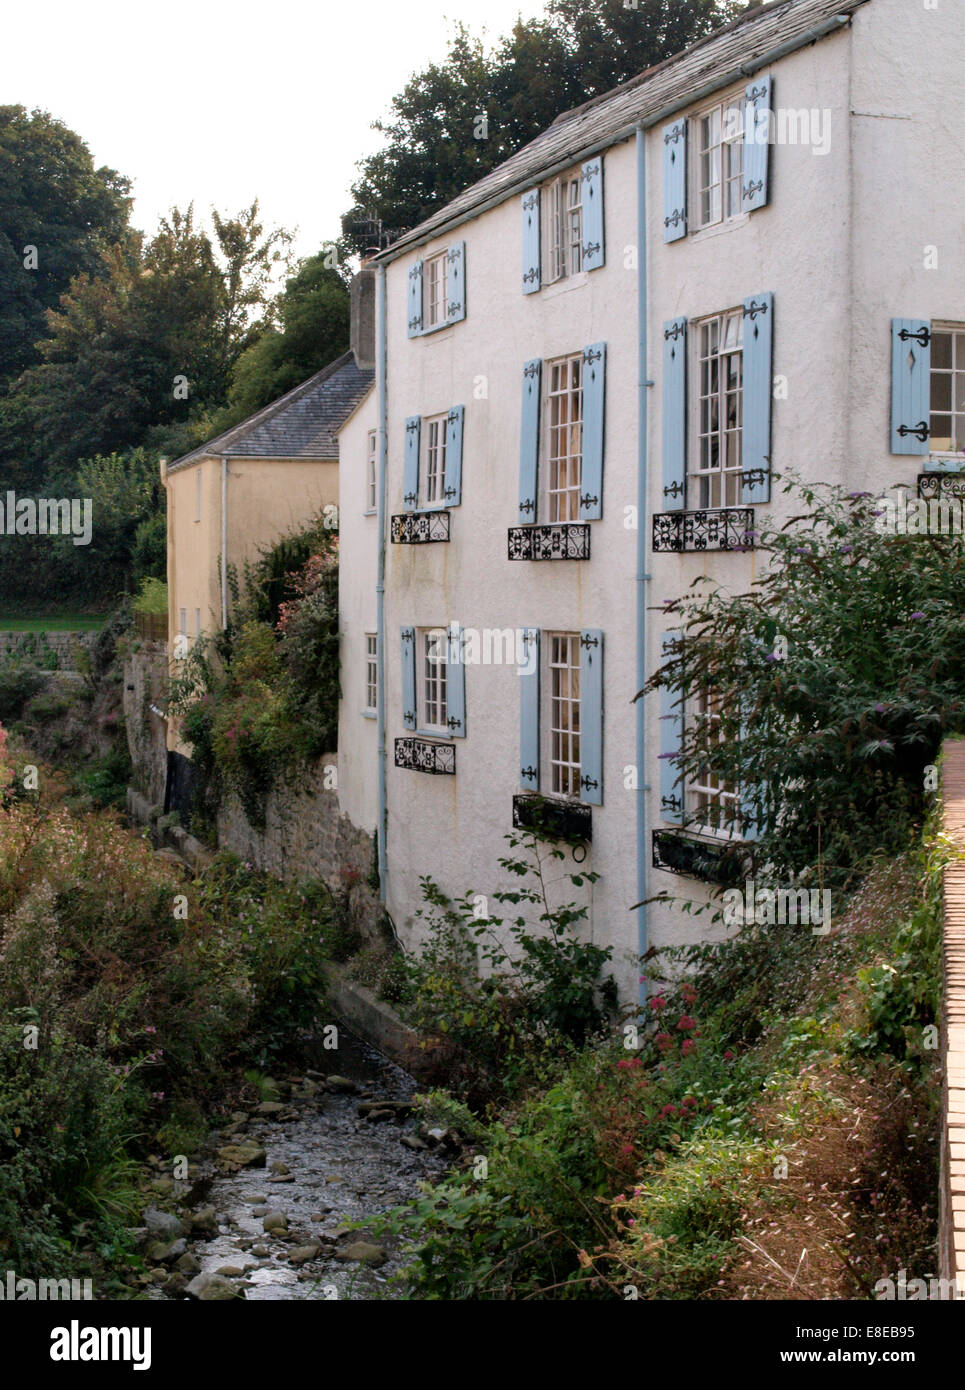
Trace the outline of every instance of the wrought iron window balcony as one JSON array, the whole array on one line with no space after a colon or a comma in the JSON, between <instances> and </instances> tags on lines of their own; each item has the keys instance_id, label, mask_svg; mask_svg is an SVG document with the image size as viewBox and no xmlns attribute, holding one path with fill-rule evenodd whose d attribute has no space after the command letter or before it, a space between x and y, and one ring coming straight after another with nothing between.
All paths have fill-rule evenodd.
<instances>
[{"instance_id":1,"label":"wrought iron window balcony","mask_svg":"<svg viewBox=\"0 0 965 1390\"><path fill-rule=\"evenodd\" d=\"M592 821L591 808L585 805L560 801L531 793L521 793L513 796L513 827L521 829L530 830L540 838L563 841L572 844L589 844L592 840Z\"/></svg>"},{"instance_id":2,"label":"wrought iron window balcony","mask_svg":"<svg viewBox=\"0 0 965 1390\"><path fill-rule=\"evenodd\" d=\"M949 472L929 472L918 475L918 497L923 500L930 501L934 500L965 501L965 473Z\"/></svg>"},{"instance_id":3,"label":"wrought iron window balcony","mask_svg":"<svg viewBox=\"0 0 965 1390\"><path fill-rule=\"evenodd\" d=\"M584 522L510 527L508 533L508 559L513 560L581 560L590 558L590 524Z\"/></svg>"},{"instance_id":4,"label":"wrought iron window balcony","mask_svg":"<svg viewBox=\"0 0 965 1390\"><path fill-rule=\"evenodd\" d=\"M422 544L434 542L450 542L450 513L444 509L439 511L411 512L391 516L391 542L401 544Z\"/></svg>"},{"instance_id":5,"label":"wrought iron window balcony","mask_svg":"<svg viewBox=\"0 0 965 1390\"><path fill-rule=\"evenodd\" d=\"M653 518L652 547L655 552L686 552L746 550L753 548L756 535L754 528L754 512L752 507L733 507L719 509L671 512L655 514Z\"/></svg>"},{"instance_id":6,"label":"wrought iron window balcony","mask_svg":"<svg viewBox=\"0 0 965 1390\"><path fill-rule=\"evenodd\" d=\"M456 770L455 746L448 744L411 737L403 737L395 739L395 766L406 768L434 775L454 775Z\"/></svg>"},{"instance_id":7,"label":"wrought iron window balcony","mask_svg":"<svg viewBox=\"0 0 965 1390\"><path fill-rule=\"evenodd\" d=\"M679 830L653 830L652 835L652 863L654 868L726 887L743 882L748 871L750 850L745 841L727 841L717 844Z\"/></svg>"}]
</instances>

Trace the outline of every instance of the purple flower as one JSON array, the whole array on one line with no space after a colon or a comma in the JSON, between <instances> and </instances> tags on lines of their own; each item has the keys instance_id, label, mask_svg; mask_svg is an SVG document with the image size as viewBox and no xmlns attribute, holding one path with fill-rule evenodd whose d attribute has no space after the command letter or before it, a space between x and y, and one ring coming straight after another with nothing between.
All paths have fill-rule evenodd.
<instances>
[{"instance_id":1,"label":"purple flower","mask_svg":"<svg viewBox=\"0 0 965 1390\"><path fill-rule=\"evenodd\" d=\"M916 610L909 615L911 619L922 619L926 616L924 612Z\"/></svg>"},{"instance_id":2,"label":"purple flower","mask_svg":"<svg viewBox=\"0 0 965 1390\"><path fill-rule=\"evenodd\" d=\"M768 662L774 662L780 660L776 653L770 653L765 656L765 660Z\"/></svg>"},{"instance_id":3,"label":"purple flower","mask_svg":"<svg viewBox=\"0 0 965 1390\"><path fill-rule=\"evenodd\" d=\"M800 547L795 547L793 553L804 555L808 555L811 553L808 548Z\"/></svg>"},{"instance_id":4,"label":"purple flower","mask_svg":"<svg viewBox=\"0 0 965 1390\"><path fill-rule=\"evenodd\" d=\"M880 703L876 703L874 707L876 712L881 713L885 711L885 705Z\"/></svg>"},{"instance_id":5,"label":"purple flower","mask_svg":"<svg viewBox=\"0 0 965 1390\"><path fill-rule=\"evenodd\" d=\"M841 553L849 553L853 551L853 546L849 544L845 544L840 547Z\"/></svg>"}]
</instances>

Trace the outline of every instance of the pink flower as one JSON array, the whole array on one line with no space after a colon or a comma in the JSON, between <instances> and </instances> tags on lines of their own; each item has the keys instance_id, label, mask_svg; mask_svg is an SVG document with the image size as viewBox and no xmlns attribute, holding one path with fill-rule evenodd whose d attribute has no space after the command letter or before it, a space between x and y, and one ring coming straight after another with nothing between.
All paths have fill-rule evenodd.
<instances>
[{"instance_id":1,"label":"pink flower","mask_svg":"<svg viewBox=\"0 0 965 1390\"><path fill-rule=\"evenodd\" d=\"M696 1026L696 1021L691 1017L687 1015L683 1015L678 1022L677 1029L681 1031L688 1031L693 1030Z\"/></svg>"},{"instance_id":2,"label":"pink flower","mask_svg":"<svg viewBox=\"0 0 965 1390\"><path fill-rule=\"evenodd\" d=\"M696 1051L697 1044L691 1037L683 1041L681 1050L683 1055L688 1055Z\"/></svg>"}]
</instances>

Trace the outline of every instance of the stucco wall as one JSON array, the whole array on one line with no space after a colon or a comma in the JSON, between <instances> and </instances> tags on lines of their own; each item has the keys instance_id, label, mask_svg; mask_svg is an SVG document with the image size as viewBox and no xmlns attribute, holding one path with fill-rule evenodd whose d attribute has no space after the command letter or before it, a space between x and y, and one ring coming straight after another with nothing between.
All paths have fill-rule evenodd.
<instances>
[{"instance_id":1,"label":"stucco wall","mask_svg":"<svg viewBox=\"0 0 965 1390\"><path fill-rule=\"evenodd\" d=\"M340 567L339 644L341 702L339 716L339 801L341 809L355 824L372 834L377 822L377 722L374 714L366 709L365 672L365 634L377 632L376 590L378 530L378 517L368 509L367 483L367 433L377 427L376 392L371 391L344 425L339 436L340 461L339 470Z\"/></svg>"}]
</instances>

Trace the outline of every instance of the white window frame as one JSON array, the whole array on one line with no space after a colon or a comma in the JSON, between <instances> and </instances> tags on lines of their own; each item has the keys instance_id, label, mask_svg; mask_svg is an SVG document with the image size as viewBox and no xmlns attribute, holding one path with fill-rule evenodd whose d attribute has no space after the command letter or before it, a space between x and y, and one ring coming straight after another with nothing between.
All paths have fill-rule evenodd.
<instances>
[{"instance_id":1,"label":"white window frame","mask_svg":"<svg viewBox=\"0 0 965 1390\"><path fill-rule=\"evenodd\" d=\"M693 230L697 231L734 221L745 215L742 211L743 158L746 99L744 95L736 96L714 103L695 114L690 121L690 147L693 152L691 182L691 204L693 208ZM710 194L710 206L705 211L705 197ZM712 129L708 138L708 122Z\"/></svg>"},{"instance_id":2,"label":"white window frame","mask_svg":"<svg viewBox=\"0 0 965 1390\"><path fill-rule=\"evenodd\" d=\"M931 356L929 413L930 457L945 462L955 462L961 467L965 467L965 323L933 322L931 328ZM936 436L934 421L938 415L950 419L952 431L950 449L935 448L933 442ZM935 387L937 377L951 378L948 410L935 408ZM939 336L949 336L950 341L949 367L935 367L935 339ZM960 382L962 406L959 410L955 408L957 378ZM956 428L961 429L961 436L955 434Z\"/></svg>"},{"instance_id":3,"label":"white window frame","mask_svg":"<svg viewBox=\"0 0 965 1390\"><path fill-rule=\"evenodd\" d=\"M691 442L688 476L687 506L692 510L740 506L742 493L743 415L743 309L739 306L698 320L694 323L692 338L695 360L691 380L697 384L693 392ZM736 380L729 374L736 371Z\"/></svg>"},{"instance_id":4,"label":"white window frame","mask_svg":"<svg viewBox=\"0 0 965 1390\"><path fill-rule=\"evenodd\" d=\"M442 508L446 506L445 493L449 411L441 414L423 417L420 430L420 444L419 481L420 507L424 509Z\"/></svg>"},{"instance_id":5,"label":"white window frame","mask_svg":"<svg viewBox=\"0 0 965 1390\"><path fill-rule=\"evenodd\" d=\"M371 514L377 512L377 443L378 435L377 430L369 430L367 436L366 471L366 499L365 514Z\"/></svg>"},{"instance_id":6,"label":"white window frame","mask_svg":"<svg viewBox=\"0 0 965 1390\"><path fill-rule=\"evenodd\" d=\"M570 801L579 801L581 797L581 739L582 735L580 678L581 674L580 632L549 631L542 634L541 643L543 669L541 725L545 732L541 764L546 769L544 794Z\"/></svg>"},{"instance_id":7,"label":"white window frame","mask_svg":"<svg viewBox=\"0 0 965 1390\"><path fill-rule=\"evenodd\" d=\"M451 732L448 725L448 630L444 627L416 629L416 699L417 721L420 731L442 737L451 737Z\"/></svg>"},{"instance_id":8,"label":"white window frame","mask_svg":"<svg viewBox=\"0 0 965 1390\"><path fill-rule=\"evenodd\" d=\"M545 425L542 434L544 441L541 472L542 482L541 514L550 525L579 521L582 484L583 428L583 352L548 360L544 365Z\"/></svg>"},{"instance_id":9,"label":"white window frame","mask_svg":"<svg viewBox=\"0 0 965 1390\"><path fill-rule=\"evenodd\" d=\"M730 841L742 839L739 789L719 776L711 767L712 751L701 775L694 776L687 784L685 790L688 829L696 834L713 839ZM720 725L719 702L710 688L704 688L698 692L688 711L692 726L703 720L712 725ZM705 813L716 805L717 815L704 818ZM715 818L721 823L714 825Z\"/></svg>"},{"instance_id":10,"label":"white window frame","mask_svg":"<svg viewBox=\"0 0 965 1390\"><path fill-rule=\"evenodd\" d=\"M377 709L378 675L378 655L377 634L366 632L365 637L364 666L364 679L363 686L365 694L365 704L363 708L365 713L375 713Z\"/></svg>"},{"instance_id":11,"label":"white window frame","mask_svg":"<svg viewBox=\"0 0 965 1390\"><path fill-rule=\"evenodd\" d=\"M448 248L424 260L423 270L423 332L440 327L448 322Z\"/></svg>"},{"instance_id":12,"label":"white window frame","mask_svg":"<svg viewBox=\"0 0 965 1390\"><path fill-rule=\"evenodd\" d=\"M179 635L183 636L186 640L187 636L187 609L183 607L179 609L180 626L179 624Z\"/></svg>"},{"instance_id":13,"label":"white window frame","mask_svg":"<svg viewBox=\"0 0 965 1390\"><path fill-rule=\"evenodd\" d=\"M198 606L195 611L195 640L199 641L201 637L201 610Z\"/></svg>"},{"instance_id":14,"label":"white window frame","mask_svg":"<svg viewBox=\"0 0 965 1390\"><path fill-rule=\"evenodd\" d=\"M542 185L540 197L542 260L545 271L541 278L542 284L549 285L581 273L583 269L583 237L582 170L578 167Z\"/></svg>"}]
</instances>

